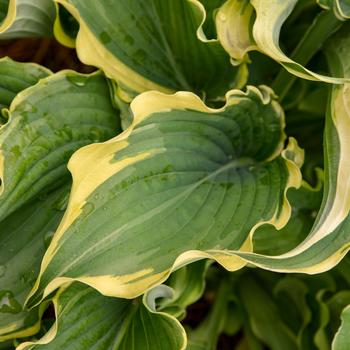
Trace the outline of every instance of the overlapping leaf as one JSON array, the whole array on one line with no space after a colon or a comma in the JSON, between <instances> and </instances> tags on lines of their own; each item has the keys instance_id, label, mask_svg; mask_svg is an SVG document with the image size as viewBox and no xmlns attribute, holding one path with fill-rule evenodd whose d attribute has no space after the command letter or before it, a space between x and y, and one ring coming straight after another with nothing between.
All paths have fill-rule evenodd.
<instances>
[{"instance_id":1,"label":"overlapping leaf","mask_svg":"<svg viewBox=\"0 0 350 350\"><path fill-rule=\"evenodd\" d=\"M318 273L330 269L344 257L350 246L349 231L350 218L349 213L350 209L348 176L349 162L348 155L350 151L348 139L349 121L349 100L350 84L333 86L326 117L325 138L325 185L323 202L315 223L310 233L300 245L287 253L278 256L270 257L238 253L244 258L265 268L280 271L295 271L313 273ZM344 77L350 70L349 61L350 53L349 49L350 45L349 26L345 26L328 44L327 53L332 71Z\"/></svg>"},{"instance_id":2,"label":"overlapping leaf","mask_svg":"<svg viewBox=\"0 0 350 350\"><path fill-rule=\"evenodd\" d=\"M49 70L41 66L35 64L29 63L21 63L13 61L6 57L0 60L0 72L1 76L0 85L0 109L4 108L8 108L15 96L23 90L37 83L41 79L46 77L52 73Z\"/></svg>"},{"instance_id":3,"label":"overlapping leaf","mask_svg":"<svg viewBox=\"0 0 350 350\"><path fill-rule=\"evenodd\" d=\"M26 297L33 285L40 268L41 259L63 215L69 188L66 186L49 195L44 199L39 199L35 202L22 207L0 223L0 337L0 341L17 337L25 337L36 333L40 327L40 319L42 312L45 308L45 304L29 311L22 309Z\"/></svg>"},{"instance_id":4,"label":"overlapping leaf","mask_svg":"<svg viewBox=\"0 0 350 350\"><path fill-rule=\"evenodd\" d=\"M105 140L115 135L118 131L119 126L118 113L113 107L110 99L108 85L104 77L99 73L87 76L67 71L49 77L43 80L37 85L27 89L17 96L11 105L8 114L8 122L0 128L0 177L2 181L0 189L0 219L4 218L43 190L49 188L54 188L66 181L68 174L66 164L72 153L79 148L90 143Z\"/></svg>"},{"instance_id":5,"label":"overlapping leaf","mask_svg":"<svg viewBox=\"0 0 350 350\"><path fill-rule=\"evenodd\" d=\"M0 262L1 315L0 322L0 341L17 336L24 336L36 332L39 326L40 311L38 308L30 312L22 311L23 302L32 285L40 266L40 262L46 248L43 244L44 236L50 228L54 231L63 214L53 210L50 206L57 196L57 193L44 201L40 201L22 208L0 224L1 257ZM2 77L0 85L1 96L0 101L2 107L9 107L15 95L51 73L43 67L34 64L20 63L5 58L0 61L0 72ZM19 254L23 261L17 259ZM20 233L22 240L17 239ZM28 264L28 256L32 263Z\"/></svg>"},{"instance_id":6,"label":"overlapping leaf","mask_svg":"<svg viewBox=\"0 0 350 350\"><path fill-rule=\"evenodd\" d=\"M0 39L9 39L23 37L47 37L52 35L54 22L56 14L54 2L50 0L0 0Z\"/></svg>"},{"instance_id":7,"label":"overlapping leaf","mask_svg":"<svg viewBox=\"0 0 350 350\"><path fill-rule=\"evenodd\" d=\"M67 198L69 177L66 163L73 152L79 147L88 143L105 140L116 134L119 129L119 121L118 112L112 107L107 80L99 73L87 76L68 71L49 76L49 71L36 65L17 63L5 58L0 63L0 69L3 78L1 84L3 95L2 103L9 108L4 115L9 119L0 128L1 180L0 210L1 214L0 231L0 340L27 336L39 331L41 314L45 307L45 303L38 308L28 311L23 309L23 303L36 278L43 255L63 215ZM45 78L33 87L27 87L38 82L39 78ZM45 197L57 186L61 188ZM20 94L11 102L16 93Z\"/></svg>"},{"instance_id":8,"label":"overlapping leaf","mask_svg":"<svg viewBox=\"0 0 350 350\"><path fill-rule=\"evenodd\" d=\"M132 300L111 298L103 296L90 287L75 283L69 286L61 288L53 300L56 313L56 323L46 335L38 341L24 343L17 347L18 350L41 349L64 349L73 348L77 350L94 349L105 350L109 349L120 350L137 350L141 349L156 350L165 349L184 350L186 346L186 337L184 329L175 318L164 313L160 313L143 304L141 300Z\"/></svg>"},{"instance_id":9,"label":"overlapping leaf","mask_svg":"<svg viewBox=\"0 0 350 350\"><path fill-rule=\"evenodd\" d=\"M298 0L228 0L220 9L216 17L218 35L220 42L233 59L239 62L246 59L247 52L253 50L258 50L264 53L283 65L283 67L291 73L297 76L305 79L316 80L337 84L338 83L349 82L349 76L337 75L333 77L318 74L308 69L304 66L316 51L320 49L326 39L340 27L341 23L331 12L321 13L306 33L304 38L299 44L298 51L295 55L298 62L294 61L282 52L279 45L279 38L281 27L292 11ZM303 46L303 50L299 49Z\"/></svg>"},{"instance_id":10,"label":"overlapping leaf","mask_svg":"<svg viewBox=\"0 0 350 350\"><path fill-rule=\"evenodd\" d=\"M114 1L106 0L101 1L87 0L56 0L68 9L79 22L80 27L76 43L78 55L83 62L101 68L107 76L116 80L123 91L122 97L128 99L138 93L148 90L156 90L166 92L174 92L178 90L184 90L193 91L205 98L211 99L222 98L230 88L239 86L246 78L246 71L232 66L229 57L216 40L207 40L202 27L206 17L205 7L198 1L181 0L177 1L165 0L155 0L144 2L133 0Z\"/></svg>"}]
</instances>

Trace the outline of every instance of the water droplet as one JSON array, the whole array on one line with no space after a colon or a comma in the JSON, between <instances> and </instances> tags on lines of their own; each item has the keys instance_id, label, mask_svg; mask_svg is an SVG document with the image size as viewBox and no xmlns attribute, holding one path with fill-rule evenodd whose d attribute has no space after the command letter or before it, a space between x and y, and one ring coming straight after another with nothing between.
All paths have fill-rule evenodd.
<instances>
[{"instance_id":1,"label":"water droplet","mask_svg":"<svg viewBox=\"0 0 350 350\"><path fill-rule=\"evenodd\" d=\"M9 291L0 291L0 312L5 313L11 313L13 314L18 313L22 311L22 308L18 301L14 298L13 293Z\"/></svg>"},{"instance_id":2,"label":"water droplet","mask_svg":"<svg viewBox=\"0 0 350 350\"><path fill-rule=\"evenodd\" d=\"M83 207L83 212L85 216L86 216L93 212L95 208L95 205L93 203L89 202L87 202Z\"/></svg>"},{"instance_id":3,"label":"water droplet","mask_svg":"<svg viewBox=\"0 0 350 350\"><path fill-rule=\"evenodd\" d=\"M317 216L318 212L314 210L314 211L311 212L311 216L314 220Z\"/></svg>"},{"instance_id":4,"label":"water droplet","mask_svg":"<svg viewBox=\"0 0 350 350\"><path fill-rule=\"evenodd\" d=\"M49 231L44 235L44 243L46 248L48 248L48 247L50 244L52 239L55 232L56 231L51 231L53 230Z\"/></svg>"},{"instance_id":5,"label":"water droplet","mask_svg":"<svg viewBox=\"0 0 350 350\"><path fill-rule=\"evenodd\" d=\"M219 20L223 22L227 21L227 15L223 12L220 11L218 14L218 16Z\"/></svg>"},{"instance_id":6,"label":"water droplet","mask_svg":"<svg viewBox=\"0 0 350 350\"><path fill-rule=\"evenodd\" d=\"M102 44L107 44L112 41L111 37L110 36L107 32L102 32L99 36L99 38Z\"/></svg>"},{"instance_id":7,"label":"water droplet","mask_svg":"<svg viewBox=\"0 0 350 350\"><path fill-rule=\"evenodd\" d=\"M87 82L88 78L86 76L82 75L67 75L67 80L73 84L80 87L84 86Z\"/></svg>"},{"instance_id":8,"label":"water droplet","mask_svg":"<svg viewBox=\"0 0 350 350\"><path fill-rule=\"evenodd\" d=\"M101 196L97 193L93 196L95 200L98 200L100 197Z\"/></svg>"},{"instance_id":9,"label":"water droplet","mask_svg":"<svg viewBox=\"0 0 350 350\"><path fill-rule=\"evenodd\" d=\"M3 277L5 274L6 270L6 266L2 265L0 265L0 277Z\"/></svg>"}]
</instances>

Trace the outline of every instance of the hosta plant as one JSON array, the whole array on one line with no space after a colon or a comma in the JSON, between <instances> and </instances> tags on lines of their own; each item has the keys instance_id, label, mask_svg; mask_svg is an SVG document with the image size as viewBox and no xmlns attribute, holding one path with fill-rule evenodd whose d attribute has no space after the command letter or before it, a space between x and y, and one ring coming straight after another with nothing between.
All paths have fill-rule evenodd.
<instances>
[{"instance_id":1,"label":"hosta plant","mask_svg":"<svg viewBox=\"0 0 350 350\"><path fill-rule=\"evenodd\" d=\"M90 75L63 69L57 73L31 62L19 63L5 57L0 60L0 330L0 349L61 349L210 350L231 348L239 350L350 349L350 262L346 255L350 247L350 2L339 0L0 0L0 40L30 37L50 37L75 50L82 63L97 68Z\"/></svg>"}]
</instances>

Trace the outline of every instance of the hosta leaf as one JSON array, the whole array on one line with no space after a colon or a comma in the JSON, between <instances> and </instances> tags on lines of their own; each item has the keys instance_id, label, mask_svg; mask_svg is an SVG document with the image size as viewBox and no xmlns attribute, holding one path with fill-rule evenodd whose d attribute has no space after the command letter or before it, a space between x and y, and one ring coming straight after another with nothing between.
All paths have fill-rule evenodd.
<instances>
[{"instance_id":1,"label":"hosta leaf","mask_svg":"<svg viewBox=\"0 0 350 350\"><path fill-rule=\"evenodd\" d=\"M17 96L11 105L8 114L10 119L0 130L0 177L2 181L0 189L0 219L4 218L43 190L48 188L56 187L68 177L66 164L72 153L79 148L90 143L105 140L115 135L119 128L118 112L113 108L109 95L109 90L107 82L101 74L83 75L73 72L65 71L45 78L38 84L25 90Z\"/></svg>"},{"instance_id":2,"label":"hosta leaf","mask_svg":"<svg viewBox=\"0 0 350 350\"><path fill-rule=\"evenodd\" d=\"M146 2L142 2L135 0L121 0L117 1L105 0L98 1L92 0L55 0L63 5L72 13L79 23L80 27L76 43L77 51L80 58L84 63L101 68L108 77L118 81L120 88L128 95L122 94L125 99L129 99L136 94L148 90L156 90L166 92L173 92L179 90L186 90L193 91L202 96L211 99L224 96L225 92L231 88L244 84L246 77L246 69L233 67L227 54L216 40L207 41L201 26L205 19L206 11L202 4L197 0L153 0Z\"/></svg>"},{"instance_id":3,"label":"hosta leaf","mask_svg":"<svg viewBox=\"0 0 350 350\"><path fill-rule=\"evenodd\" d=\"M302 56L303 64L299 64L284 54L279 45L279 36L281 27L292 11L298 0L228 0L220 9L216 17L218 36L221 43L234 60L239 62L246 59L247 52L253 50L258 50L269 56L281 64L285 69L299 77L311 80L318 80L331 83L338 83L349 82L350 78L341 76L333 77L318 74L302 66L312 57ZM310 51L313 46L316 52L321 47L323 43L318 41L320 37L329 37L341 24L331 13L319 14L317 32L312 33L313 24L305 35L313 36L307 42L310 47L305 52Z\"/></svg>"},{"instance_id":4,"label":"hosta leaf","mask_svg":"<svg viewBox=\"0 0 350 350\"><path fill-rule=\"evenodd\" d=\"M5 58L0 59L0 73L1 77L0 86L0 109L4 108L4 107L8 108L16 95L23 90L37 83L40 79L45 77L51 74L49 70L41 66L35 64L29 63L21 63L13 61L9 58L5 57Z\"/></svg>"},{"instance_id":5,"label":"hosta leaf","mask_svg":"<svg viewBox=\"0 0 350 350\"><path fill-rule=\"evenodd\" d=\"M335 336L332 345L332 349L335 350L347 350L349 346L350 326L350 305L343 310L341 317L342 322L341 326Z\"/></svg>"},{"instance_id":6,"label":"hosta leaf","mask_svg":"<svg viewBox=\"0 0 350 350\"><path fill-rule=\"evenodd\" d=\"M246 93L235 89L228 93L226 105L220 109L210 109L195 95L183 91L172 96L150 91L139 96L131 103L134 116L133 124L119 136L105 143L93 145L80 150L70 159L69 168L73 175L73 187L67 212L44 258L40 276L32 293L31 304L36 302L66 281L75 280L87 283L106 295L130 298L141 294L151 286L164 280L172 269L204 257L212 257L229 269L234 270L244 265L243 261L230 255L232 250L250 249L251 234L257 226L269 222L280 228L290 216L290 207L284 196L287 188L300 185L300 170L293 160L300 162L300 151L293 140L281 157L284 138L283 131L283 114L268 88L249 87Z\"/></svg>"},{"instance_id":7,"label":"hosta leaf","mask_svg":"<svg viewBox=\"0 0 350 350\"><path fill-rule=\"evenodd\" d=\"M36 36L44 37L51 36L52 34L53 25L56 13L53 1L49 0L0 0L0 39L9 39L23 37L38 37Z\"/></svg>"},{"instance_id":8,"label":"hosta leaf","mask_svg":"<svg viewBox=\"0 0 350 350\"><path fill-rule=\"evenodd\" d=\"M333 86L326 118L324 155L325 159L325 181L324 196L321 208L311 231L304 241L294 249L282 255L270 257L240 253L239 255L262 267L278 271L287 271L317 273L330 269L344 257L350 246L349 234L350 216L350 189L348 171L350 166L349 159L350 145L348 140L349 118L350 84ZM332 71L343 76L350 72L349 58L350 54L350 35L348 24L327 44L327 53Z\"/></svg>"},{"instance_id":9,"label":"hosta leaf","mask_svg":"<svg viewBox=\"0 0 350 350\"><path fill-rule=\"evenodd\" d=\"M17 347L17 350L42 349L65 349L84 350L89 349L108 350L137 350L141 349L156 350L185 350L186 336L181 324L174 318L164 313L160 313L144 305L141 300L131 300L111 298L103 296L93 289L83 285L75 283L66 288L62 288L53 299L56 312L56 323L46 335L35 343L24 343Z\"/></svg>"},{"instance_id":10,"label":"hosta leaf","mask_svg":"<svg viewBox=\"0 0 350 350\"><path fill-rule=\"evenodd\" d=\"M67 198L69 188L66 186L51 194L44 199L39 199L35 202L22 207L0 223L0 341L11 338L28 336L37 332L40 326L40 315L42 309L36 308L30 311L23 310L23 304L26 297L34 283L40 268L41 260L48 245L63 215L65 207L64 198Z\"/></svg>"}]
</instances>

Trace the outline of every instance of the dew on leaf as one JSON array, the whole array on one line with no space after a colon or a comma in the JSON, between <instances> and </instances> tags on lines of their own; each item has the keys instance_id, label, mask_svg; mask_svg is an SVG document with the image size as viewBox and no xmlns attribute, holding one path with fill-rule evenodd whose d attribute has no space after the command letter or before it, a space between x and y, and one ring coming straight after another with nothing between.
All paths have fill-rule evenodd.
<instances>
[{"instance_id":1,"label":"dew on leaf","mask_svg":"<svg viewBox=\"0 0 350 350\"><path fill-rule=\"evenodd\" d=\"M71 83L75 85L80 87L85 86L85 85L87 82L87 77L82 75L67 75L67 80Z\"/></svg>"},{"instance_id":2,"label":"dew on leaf","mask_svg":"<svg viewBox=\"0 0 350 350\"><path fill-rule=\"evenodd\" d=\"M22 311L22 308L20 304L14 297L12 292L8 291L0 291L0 312L3 313L11 313L13 314L18 313Z\"/></svg>"},{"instance_id":3,"label":"dew on leaf","mask_svg":"<svg viewBox=\"0 0 350 350\"><path fill-rule=\"evenodd\" d=\"M87 202L83 207L83 212L85 216L86 216L93 212L95 208L95 205L93 203L89 202Z\"/></svg>"},{"instance_id":4,"label":"dew on leaf","mask_svg":"<svg viewBox=\"0 0 350 350\"><path fill-rule=\"evenodd\" d=\"M220 21L224 22L227 21L227 17L225 13L221 12L218 14L218 16Z\"/></svg>"}]
</instances>

